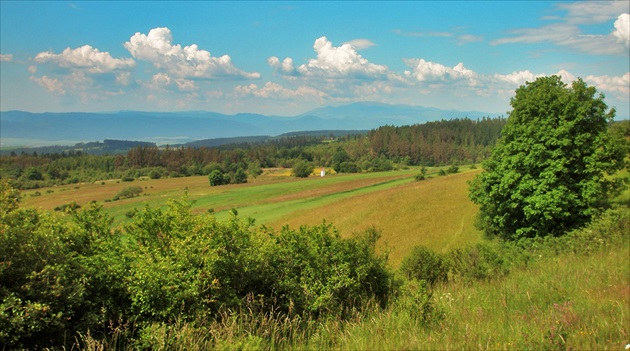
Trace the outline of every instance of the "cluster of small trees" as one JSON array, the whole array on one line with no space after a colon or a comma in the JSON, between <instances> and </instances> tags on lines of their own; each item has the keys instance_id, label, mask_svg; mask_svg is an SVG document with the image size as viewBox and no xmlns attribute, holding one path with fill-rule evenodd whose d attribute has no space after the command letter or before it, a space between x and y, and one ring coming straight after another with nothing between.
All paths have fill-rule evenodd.
<instances>
[{"instance_id":1,"label":"cluster of small trees","mask_svg":"<svg viewBox=\"0 0 630 351\"><path fill-rule=\"evenodd\" d=\"M220 311L238 310L253 300L264 314L312 318L343 315L372 299L385 304L390 292L392 274L386 266L386 256L375 254L375 244L379 236L378 231L370 230L351 238L344 239L328 224L296 230L285 228L279 232L253 226L253 220L239 218L234 210L229 220L222 223L209 214L194 215L187 200L172 201L167 209L146 208L135 213L131 222L122 229L112 230L112 219L101 211L101 205L93 203L87 208L71 210L72 221L61 220L54 214L17 206L19 194L5 182L0 183L0 344L10 349L34 349L71 346L79 333L105 340L116 329L117 336L135 348L140 346L156 324L187 320L220 318Z\"/></svg>"},{"instance_id":2,"label":"cluster of small trees","mask_svg":"<svg viewBox=\"0 0 630 351\"><path fill-rule=\"evenodd\" d=\"M229 174L225 174L222 170L218 169L213 170L209 175L209 181L211 186L216 186L230 184L238 184L247 183L248 177L247 173L241 168L238 168L235 173Z\"/></svg>"}]
</instances>

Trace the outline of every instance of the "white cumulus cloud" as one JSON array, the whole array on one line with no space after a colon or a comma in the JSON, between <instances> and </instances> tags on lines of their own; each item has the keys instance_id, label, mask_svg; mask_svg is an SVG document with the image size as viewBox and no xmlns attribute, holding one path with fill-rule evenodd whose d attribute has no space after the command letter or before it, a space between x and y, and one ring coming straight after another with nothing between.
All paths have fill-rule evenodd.
<instances>
[{"instance_id":1,"label":"white cumulus cloud","mask_svg":"<svg viewBox=\"0 0 630 351\"><path fill-rule=\"evenodd\" d=\"M63 68L84 69L90 73L107 73L120 70L126 70L135 66L135 62L132 58L120 59L113 58L108 52L102 52L97 49L89 45L85 45L81 47L73 49L67 48L60 54L56 54L50 51L42 52L36 55L35 61L41 63L53 63Z\"/></svg>"},{"instance_id":2,"label":"white cumulus cloud","mask_svg":"<svg viewBox=\"0 0 630 351\"><path fill-rule=\"evenodd\" d=\"M239 69L234 66L229 55L225 55L218 57L212 56L209 51L202 50L195 44L183 47L178 44L173 45L173 38L170 29L164 27L151 29L148 34L136 33L123 45L136 59L151 62L156 68L165 70L168 74L181 78L212 79L230 78L253 79L260 78L260 74L256 72L249 73Z\"/></svg>"},{"instance_id":3,"label":"white cumulus cloud","mask_svg":"<svg viewBox=\"0 0 630 351\"><path fill-rule=\"evenodd\" d=\"M151 79L151 81L146 84L147 87L154 90L162 89L166 89L170 87L176 87L180 91L192 91L196 89L194 81L181 78L173 78L165 73L156 73Z\"/></svg>"},{"instance_id":4,"label":"white cumulus cloud","mask_svg":"<svg viewBox=\"0 0 630 351\"><path fill-rule=\"evenodd\" d=\"M623 43L626 47L630 47L630 14L626 13L620 15L614 23L614 30L612 34L617 40L619 42Z\"/></svg>"},{"instance_id":5,"label":"white cumulus cloud","mask_svg":"<svg viewBox=\"0 0 630 351\"><path fill-rule=\"evenodd\" d=\"M315 40L313 47L318 57L309 60L308 63L300 65L296 70L298 74L308 77L337 78L370 78L374 79L387 77L388 67L371 63L357 52L355 47L348 43L336 47L324 36Z\"/></svg>"},{"instance_id":6,"label":"white cumulus cloud","mask_svg":"<svg viewBox=\"0 0 630 351\"><path fill-rule=\"evenodd\" d=\"M348 44L350 45L357 50L360 50L369 48L376 45L376 44L371 41L367 39L355 39L345 43L343 44Z\"/></svg>"},{"instance_id":7,"label":"white cumulus cloud","mask_svg":"<svg viewBox=\"0 0 630 351\"><path fill-rule=\"evenodd\" d=\"M0 54L0 62L8 62L12 61L13 57L13 55L11 54Z\"/></svg>"},{"instance_id":8,"label":"white cumulus cloud","mask_svg":"<svg viewBox=\"0 0 630 351\"><path fill-rule=\"evenodd\" d=\"M38 78L36 77L31 77L30 79L46 89L51 92L56 94L63 95L67 92L64 90L63 85L57 78L51 78L47 76L43 76Z\"/></svg>"},{"instance_id":9,"label":"white cumulus cloud","mask_svg":"<svg viewBox=\"0 0 630 351\"><path fill-rule=\"evenodd\" d=\"M607 93L611 93L621 98L627 99L630 94L630 72L628 72L623 75L619 76L610 76L606 75L602 76L596 76L590 75L584 78L586 82L594 85L600 91Z\"/></svg>"},{"instance_id":10,"label":"white cumulus cloud","mask_svg":"<svg viewBox=\"0 0 630 351\"><path fill-rule=\"evenodd\" d=\"M494 77L496 80L509 83L515 87L518 87L525 84L527 82L533 82L537 78L544 75L539 74L535 74L527 70L522 71L514 72L508 74L503 75L501 74L495 74Z\"/></svg>"},{"instance_id":11,"label":"white cumulus cloud","mask_svg":"<svg viewBox=\"0 0 630 351\"><path fill-rule=\"evenodd\" d=\"M278 57L272 56L267 59L268 64L277 71L279 71L283 73L283 74L290 75L294 73L295 69L292 58L287 57L281 62Z\"/></svg>"},{"instance_id":12,"label":"white cumulus cloud","mask_svg":"<svg viewBox=\"0 0 630 351\"><path fill-rule=\"evenodd\" d=\"M414 78L416 80L422 82L429 82L452 81L467 80L470 85L475 85L477 82L478 74L471 70L464 67L463 63L459 63L455 66L451 68L441 64L424 60L425 59L407 59L403 61L412 69L404 72L405 76Z\"/></svg>"},{"instance_id":13,"label":"white cumulus cloud","mask_svg":"<svg viewBox=\"0 0 630 351\"><path fill-rule=\"evenodd\" d=\"M53 94L79 97L83 101L99 100L109 96L120 94L119 86L129 86L131 82L131 72L137 63L131 58L114 58L107 52L102 51L89 45L85 45L74 49L68 47L60 53L48 51L38 53L32 61L45 66L41 69L36 65L30 65L27 69L31 75L30 79ZM40 77L35 75L41 71ZM53 65L53 69L48 68Z\"/></svg>"}]
</instances>

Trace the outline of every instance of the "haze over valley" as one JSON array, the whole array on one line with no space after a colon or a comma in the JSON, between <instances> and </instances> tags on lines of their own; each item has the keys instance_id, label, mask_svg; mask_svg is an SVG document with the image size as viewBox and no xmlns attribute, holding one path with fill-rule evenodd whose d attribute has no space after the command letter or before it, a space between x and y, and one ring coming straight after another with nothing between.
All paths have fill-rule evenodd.
<instances>
[{"instance_id":1,"label":"haze over valley","mask_svg":"<svg viewBox=\"0 0 630 351\"><path fill-rule=\"evenodd\" d=\"M298 115L289 117L254 114L244 114L228 115L218 113L197 111L187 112L167 112L157 113L134 111L123 111L107 113L32 113L21 111L7 111L0 113L0 135L3 147L20 146L68 145L80 142L99 141L110 139L142 141L150 141L159 145L188 143L195 140L252 136L276 136L291 132L298 132L328 130L370 130L383 125L410 125L443 119L464 118L475 119L499 115L475 111L452 111L404 105L393 105L378 103L356 103L342 106L320 108Z\"/></svg>"}]
</instances>

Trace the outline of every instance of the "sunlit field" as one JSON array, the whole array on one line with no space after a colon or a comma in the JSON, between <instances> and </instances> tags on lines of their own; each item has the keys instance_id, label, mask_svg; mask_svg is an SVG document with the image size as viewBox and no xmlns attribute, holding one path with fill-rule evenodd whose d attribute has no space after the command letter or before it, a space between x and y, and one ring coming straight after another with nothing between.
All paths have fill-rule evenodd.
<instances>
[{"instance_id":1,"label":"sunlit field","mask_svg":"<svg viewBox=\"0 0 630 351\"><path fill-rule=\"evenodd\" d=\"M391 264L396 266L414 245L423 245L440 252L481 240L481 234L474 228L473 223L476 206L467 199L468 182L478 171L464 168L462 173L438 177L438 168L428 168L428 179L419 182L413 178L420 170L413 168L408 170L355 174L329 174L324 177L317 176L301 179L290 176L290 169L271 169L245 184L210 187L207 176L150 180L142 179L129 182L110 181L39 189L23 192L24 205L50 210L62 205L74 202L84 207L91 201L103 202L106 211L120 224L130 219L126 215L145 206L160 207L165 206L169 199L178 199L186 195L193 203L193 210L198 213L211 211L220 219L225 218L231 209L236 209L241 217L250 217L256 220L256 225L265 225L278 229L285 225L295 227L320 224L325 221L334 225L344 237L374 226L382 235L378 246L380 250L389 250ZM110 201L118 193L127 186L139 186L143 188L142 194L134 198Z\"/></svg>"}]
</instances>

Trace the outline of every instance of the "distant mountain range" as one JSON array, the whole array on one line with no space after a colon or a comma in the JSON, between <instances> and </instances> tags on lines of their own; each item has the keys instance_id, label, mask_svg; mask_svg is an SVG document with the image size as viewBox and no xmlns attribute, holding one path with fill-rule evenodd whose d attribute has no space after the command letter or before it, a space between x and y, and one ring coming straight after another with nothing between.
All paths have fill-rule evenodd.
<instances>
[{"instance_id":1,"label":"distant mountain range","mask_svg":"<svg viewBox=\"0 0 630 351\"><path fill-rule=\"evenodd\" d=\"M319 108L297 116L285 117L243 113L234 115L200 111L184 112L154 112L122 111L106 113L33 113L21 111L8 111L0 112L0 140L4 147L14 145L26 146L64 144L108 139L148 141L158 144L181 144L196 140L253 136L275 136L286 133L300 131L331 130L369 130L384 125L408 125L443 119L461 118L466 117L475 119L487 116L494 117L499 115L484 112L445 110L415 106L361 102L340 106Z\"/></svg>"}]
</instances>

